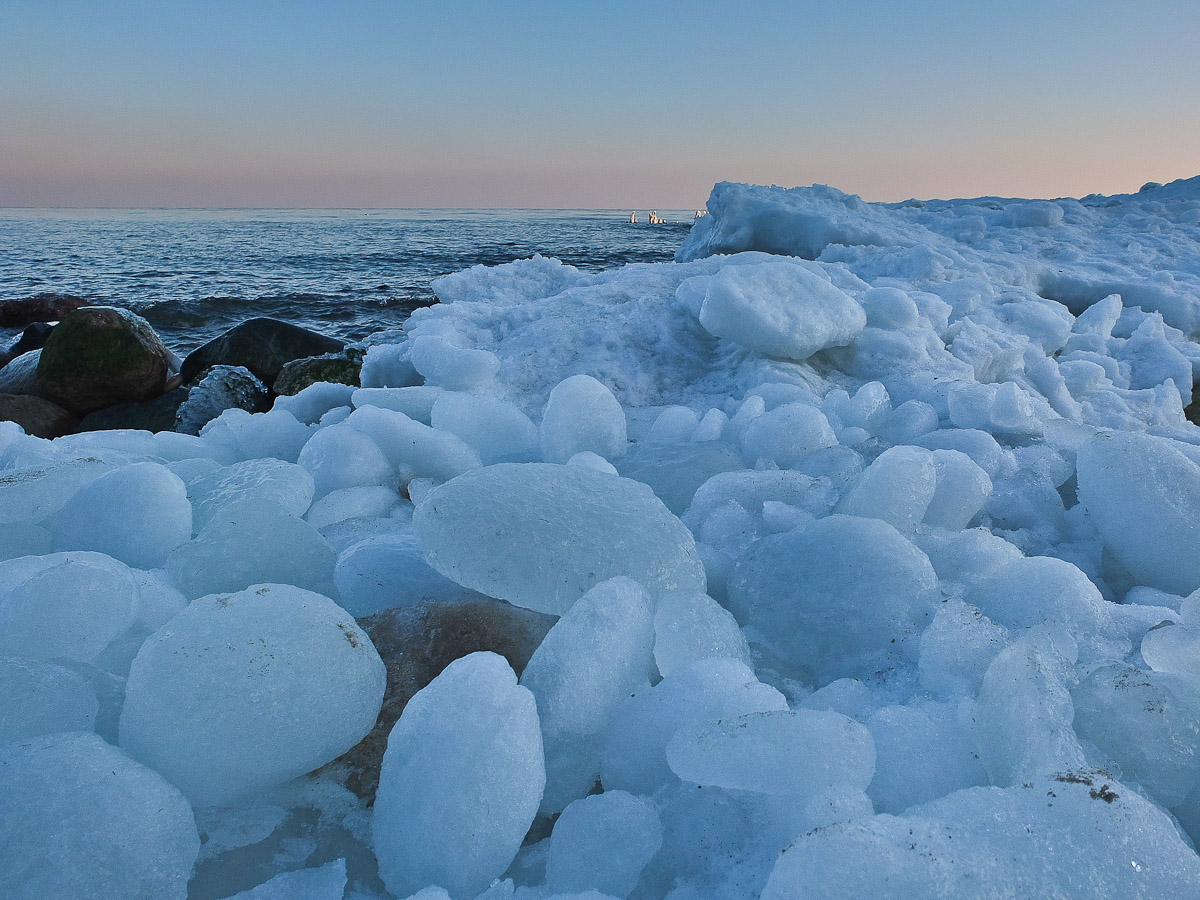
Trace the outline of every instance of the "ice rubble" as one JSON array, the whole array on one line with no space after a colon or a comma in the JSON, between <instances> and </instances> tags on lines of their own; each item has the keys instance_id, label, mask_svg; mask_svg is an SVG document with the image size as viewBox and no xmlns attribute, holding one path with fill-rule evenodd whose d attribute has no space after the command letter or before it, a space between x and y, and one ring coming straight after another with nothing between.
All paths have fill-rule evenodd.
<instances>
[{"instance_id":1,"label":"ice rubble","mask_svg":"<svg viewBox=\"0 0 1200 900\"><path fill-rule=\"evenodd\" d=\"M278 896L508 900L793 898L1182 897L1200 893L1200 431L1186 419L1200 343L1200 178L1125 196L1046 201L995 199L870 204L828 187L785 190L721 183L674 262L587 274L545 257L449 275L433 283L441 301L368 347L360 388L317 384L260 415L231 409L196 435L101 432L45 441L0 423L0 881L5 896L74 898ZM411 700L390 736L373 809L346 789L330 762L371 728L384 691L384 665L352 618L399 606L461 599L477 592L559 616L519 679L499 655L478 652L454 662Z\"/></svg>"}]
</instances>

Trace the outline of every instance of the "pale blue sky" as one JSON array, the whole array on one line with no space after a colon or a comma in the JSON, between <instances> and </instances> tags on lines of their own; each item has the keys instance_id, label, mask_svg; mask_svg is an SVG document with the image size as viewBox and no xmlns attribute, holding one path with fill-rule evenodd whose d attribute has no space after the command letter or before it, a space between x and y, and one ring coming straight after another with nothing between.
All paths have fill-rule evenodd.
<instances>
[{"instance_id":1,"label":"pale blue sky","mask_svg":"<svg viewBox=\"0 0 1200 900\"><path fill-rule=\"evenodd\" d=\"M1200 9L1193 0L1174 2L752 2L435 2L230 0L0 0L0 205L689 207L702 205L715 180L786 184L829 183L871 199L992 194L1047 196L1134 191L1144 182L1200 174Z\"/></svg>"}]
</instances>

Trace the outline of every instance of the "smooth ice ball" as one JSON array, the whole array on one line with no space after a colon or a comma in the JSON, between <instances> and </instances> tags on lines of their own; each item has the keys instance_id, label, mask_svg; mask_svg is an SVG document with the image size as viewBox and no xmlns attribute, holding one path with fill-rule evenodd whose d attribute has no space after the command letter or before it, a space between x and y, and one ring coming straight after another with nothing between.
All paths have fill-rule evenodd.
<instances>
[{"instance_id":1,"label":"smooth ice ball","mask_svg":"<svg viewBox=\"0 0 1200 900\"><path fill-rule=\"evenodd\" d=\"M647 683L653 664L654 633L652 600L641 586L629 579L618 577L594 586L555 623L531 657L521 677L521 684L533 692L538 708L544 744L547 776L541 811L550 815L591 790L600 770L600 738L619 704Z\"/></svg>"},{"instance_id":2,"label":"smooth ice ball","mask_svg":"<svg viewBox=\"0 0 1200 900\"><path fill-rule=\"evenodd\" d=\"M550 839L546 867L547 888L556 893L580 892L594 890L617 897L626 897L633 891L644 868L661 846L663 841L662 826L653 803L623 791L610 791L578 800L565 809L555 823Z\"/></svg>"},{"instance_id":3,"label":"smooth ice ball","mask_svg":"<svg viewBox=\"0 0 1200 900\"><path fill-rule=\"evenodd\" d=\"M416 509L413 520L414 531L430 565L455 582L495 598L560 616L593 585L618 575L628 576L654 594L681 587L705 590L705 576L691 533L644 484L581 467L531 463L497 465L466 473L434 489Z\"/></svg>"},{"instance_id":4,"label":"smooth ice ball","mask_svg":"<svg viewBox=\"0 0 1200 900\"><path fill-rule=\"evenodd\" d=\"M219 591L237 591L256 583L286 583L328 594L334 593L333 576L336 555L317 530L308 523L289 514L275 502L248 497L223 506L193 540L178 547L168 558L166 568L184 594L190 599Z\"/></svg>"},{"instance_id":5,"label":"smooth ice ball","mask_svg":"<svg viewBox=\"0 0 1200 900\"><path fill-rule=\"evenodd\" d=\"M158 774L132 760L94 734L77 732L42 736L0 746L0 797L4 797L0 819L0 895L11 900L180 900L187 896L187 884L201 844L188 801Z\"/></svg>"},{"instance_id":6,"label":"smooth ice ball","mask_svg":"<svg viewBox=\"0 0 1200 900\"><path fill-rule=\"evenodd\" d=\"M709 596L701 592L680 590L667 593L660 599L654 621L655 636L654 655L659 672L664 677L699 660L720 657L733 658L750 666L751 660L749 646L734 617Z\"/></svg>"},{"instance_id":7,"label":"smooth ice ball","mask_svg":"<svg viewBox=\"0 0 1200 900\"><path fill-rule=\"evenodd\" d=\"M936 476L935 490L924 515L924 524L956 531L965 528L982 509L992 491L992 482L987 473L965 454L955 450L933 450L932 455Z\"/></svg>"},{"instance_id":8,"label":"smooth ice ball","mask_svg":"<svg viewBox=\"0 0 1200 900\"><path fill-rule=\"evenodd\" d=\"M354 746L373 727L383 699L385 669L373 646L350 615L324 596L286 585L257 585L235 594L211 595L196 600L144 643L131 667L120 724L121 747L174 782L198 806L215 805L256 794L312 770Z\"/></svg>"},{"instance_id":9,"label":"smooth ice ball","mask_svg":"<svg viewBox=\"0 0 1200 900\"><path fill-rule=\"evenodd\" d=\"M493 379L500 369L500 361L495 354L484 350L459 348L442 338L432 335L420 335L411 341L411 363L425 379L426 383L458 391L469 391L481 388Z\"/></svg>"},{"instance_id":10,"label":"smooth ice ball","mask_svg":"<svg viewBox=\"0 0 1200 900\"><path fill-rule=\"evenodd\" d=\"M871 327L896 329L913 328L919 324L919 312L916 304L907 292L894 288L883 287L870 290L864 294L861 301L866 317L866 324Z\"/></svg>"},{"instance_id":11,"label":"smooth ice ball","mask_svg":"<svg viewBox=\"0 0 1200 900\"><path fill-rule=\"evenodd\" d=\"M374 406L365 406L355 410L346 423L370 438L384 453L392 467L400 473L404 481L410 478L428 478L441 482L481 465L479 456L473 449L453 434L430 427L398 411Z\"/></svg>"},{"instance_id":12,"label":"smooth ice ball","mask_svg":"<svg viewBox=\"0 0 1200 900\"><path fill-rule=\"evenodd\" d=\"M0 744L38 735L74 731L92 731L98 708L96 693L89 679L78 673L55 664L38 660L0 657Z\"/></svg>"},{"instance_id":13,"label":"smooth ice ball","mask_svg":"<svg viewBox=\"0 0 1200 900\"><path fill-rule=\"evenodd\" d=\"M550 393L540 428L540 442L543 459L551 463L564 463L579 451L592 451L609 460L626 452L627 444L626 419L624 411L608 387L589 375L575 375L559 383Z\"/></svg>"},{"instance_id":14,"label":"smooth ice ball","mask_svg":"<svg viewBox=\"0 0 1200 900\"><path fill-rule=\"evenodd\" d=\"M123 467L101 476L76 492L55 517L52 532L53 547L58 550L92 550L104 553L135 567L150 568L161 566L170 552L192 536L192 510L183 481L163 465L146 462Z\"/></svg>"},{"instance_id":15,"label":"smooth ice ball","mask_svg":"<svg viewBox=\"0 0 1200 900\"><path fill-rule=\"evenodd\" d=\"M299 453L298 463L312 475L316 497L322 497L335 490L362 485L380 485L395 488L398 482L395 471L377 444L370 438L348 424L337 424L318 430Z\"/></svg>"},{"instance_id":16,"label":"smooth ice ball","mask_svg":"<svg viewBox=\"0 0 1200 900\"><path fill-rule=\"evenodd\" d=\"M539 451L539 430L528 417L512 403L490 395L446 392L437 399L431 411L431 423L433 428L453 434L477 452L484 465L506 462L527 462L537 460Z\"/></svg>"},{"instance_id":17,"label":"smooth ice ball","mask_svg":"<svg viewBox=\"0 0 1200 900\"><path fill-rule=\"evenodd\" d=\"M139 605L139 592L131 570L122 563L99 553L80 551L39 557L26 557L0 563L0 654L46 659L63 658L85 663L94 663L107 647L127 632L135 623Z\"/></svg>"},{"instance_id":18,"label":"smooth ice ball","mask_svg":"<svg viewBox=\"0 0 1200 900\"><path fill-rule=\"evenodd\" d=\"M518 683L503 656L480 651L454 661L428 685L411 698L388 739L372 821L372 831L380 873L389 891L403 898L432 884L446 889L455 900L469 900L483 891L510 866L537 812L545 781L541 734L534 697Z\"/></svg>"},{"instance_id":19,"label":"smooth ice ball","mask_svg":"<svg viewBox=\"0 0 1200 900\"><path fill-rule=\"evenodd\" d=\"M748 463L769 462L782 469L793 468L815 451L837 445L837 437L825 416L817 407L801 402L792 402L775 408L753 419L746 428L741 441L744 456Z\"/></svg>"},{"instance_id":20,"label":"smooth ice ball","mask_svg":"<svg viewBox=\"0 0 1200 900\"><path fill-rule=\"evenodd\" d=\"M1184 596L1200 587L1200 467L1176 448L1171 441L1144 434L1117 432L1097 434L1080 448L1077 459L1078 492L1080 500L1109 550L1139 583Z\"/></svg>"},{"instance_id":21,"label":"smooth ice ball","mask_svg":"<svg viewBox=\"0 0 1200 900\"><path fill-rule=\"evenodd\" d=\"M764 354L795 360L805 360L821 349L848 345L864 328L867 320L862 307L825 277L802 266L783 262L724 266L710 282L699 314L699 321L708 332Z\"/></svg>"},{"instance_id":22,"label":"smooth ice ball","mask_svg":"<svg viewBox=\"0 0 1200 900\"><path fill-rule=\"evenodd\" d=\"M849 717L828 710L800 709L754 713L732 718L705 721L677 731L666 748L666 758L673 772L686 782L773 795L806 797L843 785L865 791L875 771L875 744L867 728Z\"/></svg>"},{"instance_id":23,"label":"smooth ice ball","mask_svg":"<svg viewBox=\"0 0 1200 900\"><path fill-rule=\"evenodd\" d=\"M916 637L932 618L939 604L937 577L927 557L891 526L879 520L836 515L817 520L805 528L763 538L755 542L735 566L728 587L729 606L741 623L757 627L767 645L795 665L805 666L823 683L842 677L854 677L892 653L915 656Z\"/></svg>"}]
</instances>

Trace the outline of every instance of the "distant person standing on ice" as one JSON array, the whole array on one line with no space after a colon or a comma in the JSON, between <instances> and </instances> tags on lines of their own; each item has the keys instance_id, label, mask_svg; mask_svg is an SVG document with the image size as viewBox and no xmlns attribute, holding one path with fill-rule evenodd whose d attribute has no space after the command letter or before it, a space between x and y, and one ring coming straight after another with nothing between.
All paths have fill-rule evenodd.
<instances>
[{"instance_id":1,"label":"distant person standing on ice","mask_svg":"<svg viewBox=\"0 0 1200 900\"><path fill-rule=\"evenodd\" d=\"M629 222L632 224L638 224L638 219L635 211L630 213Z\"/></svg>"}]
</instances>

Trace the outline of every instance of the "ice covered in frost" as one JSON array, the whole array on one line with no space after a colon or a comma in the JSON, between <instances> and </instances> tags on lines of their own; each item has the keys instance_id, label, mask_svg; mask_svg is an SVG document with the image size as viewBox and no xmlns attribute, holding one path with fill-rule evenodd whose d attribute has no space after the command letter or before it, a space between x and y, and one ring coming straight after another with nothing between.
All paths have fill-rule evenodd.
<instances>
[{"instance_id":1,"label":"ice covered in frost","mask_svg":"<svg viewBox=\"0 0 1200 900\"><path fill-rule=\"evenodd\" d=\"M483 891L508 868L535 816L546 779L536 703L530 692L521 686L503 657L482 651L456 660L409 701L388 739L372 821L372 832L380 873L390 892L403 898L431 885L444 888L456 900L469 900Z\"/></svg>"},{"instance_id":2,"label":"ice covered in frost","mask_svg":"<svg viewBox=\"0 0 1200 900\"><path fill-rule=\"evenodd\" d=\"M369 640L350 615L324 596L286 585L257 585L235 594L214 594L196 600L148 639L132 663L120 725L121 746L132 756L155 769L175 785L197 806L220 804L259 793L320 766L352 747L373 727L383 698L385 668Z\"/></svg>"},{"instance_id":3,"label":"ice covered in frost","mask_svg":"<svg viewBox=\"0 0 1200 900\"><path fill-rule=\"evenodd\" d=\"M705 576L690 533L643 484L581 467L532 463L495 465L459 476L432 491L416 510L413 521L415 533L430 565L450 579L487 595L544 612L562 614L592 586L620 574L639 582L653 595L684 586L704 590Z\"/></svg>"},{"instance_id":4,"label":"ice covered in frost","mask_svg":"<svg viewBox=\"0 0 1200 900\"><path fill-rule=\"evenodd\" d=\"M825 347L844 346L852 341L867 323L861 306L831 282L820 269L816 271L790 262L769 262L755 265L731 266L722 269L710 282L699 312L700 323L711 333L763 354L803 361Z\"/></svg>"},{"instance_id":5,"label":"ice covered in frost","mask_svg":"<svg viewBox=\"0 0 1200 900\"><path fill-rule=\"evenodd\" d=\"M0 895L13 900L180 900L187 896L187 883L201 845L188 801L159 775L136 762L94 734L75 732L34 737L0 745L0 796L5 797L0 813Z\"/></svg>"},{"instance_id":6,"label":"ice covered in frost","mask_svg":"<svg viewBox=\"0 0 1200 900\"><path fill-rule=\"evenodd\" d=\"M592 587L554 624L530 659L519 682L531 691L536 699L543 738L546 764L546 783L541 810L549 815L561 811L568 803L588 793L596 781L600 766L600 741L619 704L637 690L649 685L655 643L653 602L641 585L619 576Z\"/></svg>"}]
</instances>

